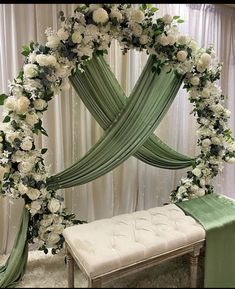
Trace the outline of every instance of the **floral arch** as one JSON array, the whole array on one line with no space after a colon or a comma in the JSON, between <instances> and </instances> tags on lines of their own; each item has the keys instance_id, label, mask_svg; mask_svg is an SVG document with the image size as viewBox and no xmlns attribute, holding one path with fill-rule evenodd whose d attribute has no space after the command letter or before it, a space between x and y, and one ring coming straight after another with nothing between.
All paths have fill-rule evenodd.
<instances>
[{"instance_id":1,"label":"floral arch","mask_svg":"<svg viewBox=\"0 0 235 289\"><path fill-rule=\"evenodd\" d=\"M45 45L31 42L29 46L24 46L22 54L26 57L23 68L15 79L9 85L10 90L8 94L1 94L0 103L5 106L3 120L0 126L0 165L1 195L24 199L29 220L26 226L27 236L27 243L38 243L38 248L46 253L51 246L53 253L57 253L63 246L64 240L62 234L64 228L80 221L76 220L74 214L69 214L63 206L63 199L56 193L56 189L62 187L49 185L51 180L56 180L58 184L62 176L50 177L44 162L44 155L48 149L37 149L34 144L34 135L40 133L48 135L42 126L42 113L47 110L48 102L59 92L68 88L69 78L76 72L82 73L94 55L99 56L106 53L113 38L118 40L124 53L131 49L144 50L152 57L151 68L152 72L159 75L165 70L183 80L184 87L189 94L189 101L194 105L193 113L197 119L198 126L198 143L201 151L192 164L192 170L187 171L187 176L181 179L179 186L171 192L170 199L174 202L183 201L212 193L214 189L210 181L222 170L223 162L233 162L235 158L235 143L227 124L230 113L224 106L225 97L216 82L220 78L221 64L217 62L213 46L206 49L198 47L194 40L183 35L179 32L178 25L184 21L178 16L167 15L153 20L157 9L149 5L144 4L136 9L128 4L80 4L75 10L73 15L66 17L62 11L59 16L62 26L57 32L49 28L46 31L47 41Z\"/></svg>"}]
</instances>

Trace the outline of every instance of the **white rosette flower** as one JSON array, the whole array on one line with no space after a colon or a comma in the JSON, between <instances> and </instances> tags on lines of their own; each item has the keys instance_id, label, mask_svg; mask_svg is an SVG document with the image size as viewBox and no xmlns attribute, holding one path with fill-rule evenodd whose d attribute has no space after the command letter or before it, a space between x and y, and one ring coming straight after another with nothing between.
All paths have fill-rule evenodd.
<instances>
[{"instance_id":1,"label":"white rosette flower","mask_svg":"<svg viewBox=\"0 0 235 289\"><path fill-rule=\"evenodd\" d=\"M26 114L26 118L25 119L28 124L33 127L38 121L39 119L38 115L34 112L31 112Z\"/></svg>"},{"instance_id":2,"label":"white rosette flower","mask_svg":"<svg viewBox=\"0 0 235 289\"><path fill-rule=\"evenodd\" d=\"M55 56L51 55L40 54L36 56L36 60L39 65L42 66L56 66L57 64L57 58L56 60Z\"/></svg>"},{"instance_id":3,"label":"white rosette flower","mask_svg":"<svg viewBox=\"0 0 235 289\"><path fill-rule=\"evenodd\" d=\"M112 8L111 10L110 17L112 18L116 18L118 22L121 22L122 18L123 20L123 15L122 14L118 9Z\"/></svg>"},{"instance_id":4,"label":"white rosette flower","mask_svg":"<svg viewBox=\"0 0 235 289\"><path fill-rule=\"evenodd\" d=\"M18 186L18 190L21 195L27 194L28 190L29 190L27 186L26 187L23 183L19 183Z\"/></svg>"},{"instance_id":5,"label":"white rosette flower","mask_svg":"<svg viewBox=\"0 0 235 289\"><path fill-rule=\"evenodd\" d=\"M183 35L179 35L177 38L177 43L181 45L183 45L187 44L188 40L187 36Z\"/></svg>"},{"instance_id":6,"label":"white rosette flower","mask_svg":"<svg viewBox=\"0 0 235 289\"><path fill-rule=\"evenodd\" d=\"M149 41L150 40L148 35L143 34L143 35L140 36L139 40L142 45L146 45Z\"/></svg>"},{"instance_id":7,"label":"white rosette flower","mask_svg":"<svg viewBox=\"0 0 235 289\"><path fill-rule=\"evenodd\" d=\"M20 132L16 131L10 131L6 132L6 141L10 143L10 144L14 144L12 143L16 140L14 139L20 139Z\"/></svg>"},{"instance_id":8,"label":"white rosette flower","mask_svg":"<svg viewBox=\"0 0 235 289\"><path fill-rule=\"evenodd\" d=\"M8 111L14 111L16 107L17 103L17 101L15 97L13 96L11 96L7 98L4 103L5 107Z\"/></svg>"},{"instance_id":9,"label":"white rosette flower","mask_svg":"<svg viewBox=\"0 0 235 289\"><path fill-rule=\"evenodd\" d=\"M79 31L75 31L72 35L72 41L77 44L81 43L83 38L83 37Z\"/></svg>"},{"instance_id":10,"label":"white rosette flower","mask_svg":"<svg viewBox=\"0 0 235 289\"><path fill-rule=\"evenodd\" d=\"M141 10L131 9L129 11L129 20L132 22L142 23L143 22L145 18L144 14Z\"/></svg>"},{"instance_id":11,"label":"white rosette flower","mask_svg":"<svg viewBox=\"0 0 235 289\"><path fill-rule=\"evenodd\" d=\"M34 104L34 108L37 110L41 110L40 111L44 109L47 105L46 101L42 99L37 99L32 103Z\"/></svg>"},{"instance_id":12,"label":"white rosette flower","mask_svg":"<svg viewBox=\"0 0 235 289\"><path fill-rule=\"evenodd\" d=\"M59 234L56 234L52 232L51 231L48 235L46 242L48 246L52 246L59 242L60 241L60 237Z\"/></svg>"},{"instance_id":13,"label":"white rosette flower","mask_svg":"<svg viewBox=\"0 0 235 289\"><path fill-rule=\"evenodd\" d=\"M190 83L194 86L198 86L200 82L200 80L198 76L194 76L190 79Z\"/></svg>"},{"instance_id":14,"label":"white rosette flower","mask_svg":"<svg viewBox=\"0 0 235 289\"><path fill-rule=\"evenodd\" d=\"M183 50L179 50L181 51L178 51L177 56L178 61L183 62L187 59L187 52Z\"/></svg>"},{"instance_id":15,"label":"white rosette flower","mask_svg":"<svg viewBox=\"0 0 235 289\"><path fill-rule=\"evenodd\" d=\"M171 15L167 14L165 14L162 18L163 22L166 24L171 24L173 20L173 17Z\"/></svg>"},{"instance_id":16,"label":"white rosette flower","mask_svg":"<svg viewBox=\"0 0 235 289\"><path fill-rule=\"evenodd\" d=\"M18 164L18 168L21 173L26 174L30 172L31 172L34 167L35 164L33 162L27 161L23 161Z\"/></svg>"},{"instance_id":17,"label":"white rosette flower","mask_svg":"<svg viewBox=\"0 0 235 289\"><path fill-rule=\"evenodd\" d=\"M17 109L15 109L18 114L24 114L28 111L30 103L30 101L27 97L23 96L21 96L17 101L16 108Z\"/></svg>"},{"instance_id":18,"label":"white rosette flower","mask_svg":"<svg viewBox=\"0 0 235 289\"><path fill-rule=\"evenodd\" d=\"M202 174L201 169L200 169L197 167L195 167L192 171L193 174L197 177L201 177Z\"/></svg>"},{"instance_id":19,"label":"white rosette flower","mask_svg":"<svg viewBox=\"0 0 235 289\"><path fill-rule=\"evenodd\" d=\"M69 37L69 32L64 29L65 28L61 28L57 31L57 35L59 39L59 40L66 41Z\"/></svg>"},{"instance_id":20,"label":"white rosette flower","mask_svg":"<svg viewBox=\"0 0 235 289\"><path fill-rule=\"evenodd\" d=\"M141 26L142 25L138 25L140 24L133 22L135 23L131 23L130 27L132 30L133 35L139 37L142 35L143 30Z\"/></svg>"},{"instance_id":21,"label":"white rosette flower","mask_svg":"<svg viewBox=\"0 0 235 289\"><path fill-rule=\"evenodd\" d=\"M204 139L203 139L201 143L203 148L208 148L211 144L211 140L208 138Z\"/></svg>"},{"instance_id":22,"label":"white rosette flower","mask_svg":"<svg viewBox=\"0 0 235 289\"><path fill-rule=\"evenodd\" d=\"M31 137L25 137L22 141L21 146L20 144L21 149L26 150L24 151L28 151L32 149L32 144L33 146L32 139Z\"/></svg>"},{"instance_id":23,"label":"white rosette flower","mask_svg":"<svg viewBox=\"0 0 235 289\"><path fill-rule=\"evenodd\" d=\"M49 209L51 213L57 213L61 208L61 204L59 200L57 199L53 198L49 201L48 205L48 209Z\"/></svg>"},{"instance_id":24,"label":"white rosette flower","mask_svg":"<svg viewBox=\"0 0 235 289\"><path fill-rule=\"evenodd\" d=\"M107 22L109 18L109 16L106 10L102 8L99 8L95 10L94 9L92 17L94 22L98 24L103 24Z\"/></svg>"},{"instance_id":25,"label":"white rosette flower","mask_svg":"<svg viewBox=\"0 0 235 289\"><path fill-rule=\"evenodd\" d=\"M24 74L25 77L28 78L32 78L37 76L38 72L38 66L34 64L25 64L23 68Z\"/></svg>"},{"instance_id":26,"label":"white rosette flower","mask_svg":"<svg viewBox=\"0 0 235 289\"><path fill-rule=\"evenodd\" d=\"M32 200L37 200L40 196L40 191L38 189L32 188L30 187L27 192L28 193L26 193L28 197Z\"/></svg>"},{"instance_id":27,"label":"white rosette flower","mask_svg":"<svg viewBox=\"0 0 235 289\"><path fill-rule=\"evenodd\" d=\"M33 216L38 213L39 213L39 212L41 208L41 203L42 205L41 201L35 201L31 202L28 206L31 214Z\"/></svg>"},{"instance_id":28,"label":"white rosette flower","mask_svg":"<svg viewBox=\"0 0 235 289\"><path fill-rule=\"evenodd\" d=\"M45 227L46 228L50 226L53 222L53 215L49 214L51 215L45 215L44 213L43 218L40 222L41 226Z\"/></svg>"},{"instance_id":29,"label":"white rosette flower","mask_svg":"<svg viewBox=\"0 0 235 289\"><path fill-rule=\"evenodd\" d=\"M163 34L158 38L159 43L163 46L165 46L169 45L169 40L167 36Z\"/></svg>"}]
</instances>

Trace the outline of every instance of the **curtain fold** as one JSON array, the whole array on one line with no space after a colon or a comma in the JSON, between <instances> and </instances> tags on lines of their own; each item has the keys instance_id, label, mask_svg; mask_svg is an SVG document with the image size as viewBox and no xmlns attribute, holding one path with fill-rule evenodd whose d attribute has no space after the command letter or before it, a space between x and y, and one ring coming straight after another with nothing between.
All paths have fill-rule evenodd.
<instances>
[{"instance_id":1,"label":"curtain fold","mask_svg":"<svg viewBox=\"0 0 235 289\"><path fill-rule=\"evenodd\" d=\"M83 184L92 180L110 171L120 164L134 153L146 140L160 122L169 108L175 97L182 83L183 77L176 75L172 70L169 74L168 68L163 68L160 75L152 71L154 61L154 57L150 56L147 63L140 76L121 114L119 112L118 116L105 132L101 139L92 147L82 159L67 169L48 179L48 188L63 188ZM169 84L166 87L165 83Z\"/></svg>"},{"instance_id":2,"label":"curtain fold","mask_svg":"<svg viewBox=\"0 0 235 289\"><path fill-rule=\"evenodd\" d=\"M123 90L103 57L94 56L84 68L84 73L77 72L69 78L79 96L85 104L88 109L100 125L105 130L114 122L116 118L122 111L127 101L127 98ZM183 155L177 152L168 146L157 137L156 135L152 134L134 155L137 158L150 165L167 169L177 169L187 167L193 164L194 159ZM136 91L132 91L132 95L136 93Z\"/></svg>"}]
</instances>

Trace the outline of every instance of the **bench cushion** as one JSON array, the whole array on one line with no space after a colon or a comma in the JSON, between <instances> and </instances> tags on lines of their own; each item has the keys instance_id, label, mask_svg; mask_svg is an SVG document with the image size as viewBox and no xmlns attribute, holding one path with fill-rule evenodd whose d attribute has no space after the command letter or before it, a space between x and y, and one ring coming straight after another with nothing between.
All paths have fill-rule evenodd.
<instances>
[{"instance_id":1,"label":"bench cushion","mask_svg":"<svg viewBox=\"0 0 235 289\"><path fill-rule=\"evenodd\" d=\"M97 276L128 265L180 248L205 238L205 230L191 217L186 215L180 208L173 204L162 206L147 210L139 211L129 214L124 214L105 219L98 220L85 224L72 226L65 229L63 233L64 237L77 259L91 277Z\"/></svg>"}]
</instances>

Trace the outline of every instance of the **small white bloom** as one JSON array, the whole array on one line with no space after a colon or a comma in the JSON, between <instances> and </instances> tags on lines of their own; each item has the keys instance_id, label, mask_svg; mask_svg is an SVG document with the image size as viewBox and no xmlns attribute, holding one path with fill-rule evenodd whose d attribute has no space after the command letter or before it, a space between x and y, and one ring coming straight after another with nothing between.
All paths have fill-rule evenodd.
<instances>
[{"instance_id":1,"label":"small white bloom","mask_svg":"<svg viewBox=\"0 0 235 289\"><path fill-rule=\"evenodd\" d=\"M6 108L10 111L14 111L16 106L17 102L14 96L11 96L7 98L4 103Z\"/></svg>"},{"instance_id":2,"label":"small white bloom","mask_svg":"<svg viewBox=\"0 0 235 289\"><path fill-rule=\"evenodd\" d=\"M43 219L40 221L40 225L47 228L48 227L52 224L53 220L53 215L43 215Z\"/></svg>"},{"instance_id":3,"label":"small white bloom","mask_svg":"<svg viewBox=\"0 0 235 289\"><path fill-rule=\"evenodd\" d=\"M25 96L21 96L17 101L16 108L16 112L19 114L25 114L28 110L30 102L30 100L26 97Z\"/></svg>"},{"instance_id":4,"label":"small white bloom","mask_svg":"<svg viewBox=\"0 0 235 289\"><path fill-rule=\"evenodd\" d=\"M203 88L202 92L201 93L202 97L205 98L209 98L210 96L210 92L208 88Z\"/></svg>"},{"instance_id":5,"label":"small white bloom","mask_svg":"<svg viewBox=\"0 0 235 289\"><path fill-rule=\"evenodd\" d=\"M29 54L28 59L29 63L34 63L36 60L36 54L37 53L33 52Z\"/></svg>"},{"instance_id":6,"label":"small white bloom","mask_svg":"<svg viewBox=\"0 0 235 289\"><path fill-rule=\"evenodd\" d=\"M34 112L30 112L32 113L27 113L26 115L26 119L25 119L28 124L33 127L38 121L38 119L39 119L37 114Z\"/></svg>"},{"instance_id":7,"label":"small white bloom","mask_svg":"<svg viewBox=\"0 0 235 289\"><path fill-rule=\"evenodd\" d=\"M140 24L139 26L139 24L134 22L134 24L133 22L130 26L132 30L133 34L134 35L138 37L141 36L142 32L142 28Z\"/></svg>"},{"instance_id":8,"label":"small white bloom","mask_svg":"<svg viewBox=\"0 0 235 289\"><path fill-rule=\"evenodd\" d=\"M181 45L185 45L187 43L188 39L185 35L179 35L177 39L177 42Z\"/></svg>"},{"instance_id":9,"label":"small white bloom","mask_svg":"<svg viewBox=\"0 0 235 289\"><path fill-rule=\"evenodd\" d=\"M181 185L178 190L178 193L181 194L185 193L186 192L186 188L185 187Z\"/></svg>"},{"instance_id":10,"label":"small white bloom","mask_svg":"<svg viewBox=\"0 0 235 289\"><path fill-rule=\"evenodd\" d=\"M46 44L46 46L52 49L56 49L60 43L60 38L56 35L51 35L47 37L47 41L48 41Z\"/></svg>"},{"instance_id":11,"label":"small white bloom","mask_svg":"<svg viewBox=\"0 0 235 289\"><path fill-rule=\"evenodd\" d=\"M210 146L211 144L211 140L207 138L203 140L202 141L202 147L206 148Z\"/></svg>"},{"instance_id":12,"label":"small white bloom","mask_svg":"<svg viewBox=\"0 0 235 289\"><path fill-rule=\"evenodd\" d=\"M66 41L68 39L69 35L68 30L67 32L64 28L60 28L57 32L58 38L61 40Z\"/></svg>"},{"instance_id":13,"label":"small white bloom","mask_svg":"<svg viewBox=\"0 0 235 289\"><path fill-rule=\"evenodd\" d=\"M198 85L200 81L199 77L195 76L193 76L190 80L190 81L193 86L197 86Z\"/></svg>"},{"instance_id":14,"label":"small white bloom","mask_svg":"<svg viewBox=\"0 0 235 289\"><path fill-rule=\"evenodd\" d=\"M169 45L174 45L175 41L176 43L176 38L174 34L168 34L167 36L169 43Z\"/></svg>"},{"instance_id":15,"label":"small white bloom","mask_svg":"<svg viewBox=\"0 0 235 289\"><path fill-rule=\"evenodd\" d=\"M227 109L225 109L224 112L225 117L230 117L231 113L231 111Z\"/></svg>"},{"instance_id":16,"label":"small white bloom","mask_svg":"<svg viewBox=\"0 0 235 289\"><path fill-rule=\"evenodd\" d=\"M21 148L26 151L27 151L31 150L32 146L32 141L31 137L25 137L22 142L21 144Z\"/></svg>"},{"instance_id":17,"label":"small white bloom","mask_svg":"<svg viewBox=\"0 0 235 289\"><path fill-rule=\"evenodd\" d=\"M205 195L205 190L201 188L197 190L195 194L199 197L201 197Z\"/></svg>"},{"instance_id":18,"label":"small white bloom","mask_svg":"<svg viewBox=\"0 0 235 289\"><path fill-rule=\"evenodd\" d=\"M56 244L58 241L59 243L60 238L59 234L56 234L52 232L48 234L47 243L48 246L52 246Z\"/></svg>"},{"instance_id":19,"label":"small white bloom","mask_svg":"<svg viewBox=\"0 0 235 289\"><path fill-rule=\"evenodd\" d=\"M196 41L192 39L191 39L188 45L192 50L192 52L195 52L197 50L198 46Z\"/></svg>"},{"instance_id":20,"label":"small white bloom","mask_svg":"<svg viewBox=\"0 0 235 289\"><path fill-rule=\"evenodd\" d=\"M40 196L40 191L37 189L33 188L29 188L26 194L27 194L28 197L32 200L37 200Z\"/></svg>"},{"instance_id":21,"label":"small white bloom","mask_svg":"<svg viewBox=\"0 0 235 289\"><path fill-rule=\"evenodd\" d=\"M13 131L8 131L6 134L6 141L12 144L14 141L14 140L18 138L19 140L20 138L20 133L16 131L12 132Z\"/></svg>"},{"instance_id":22,"label":"small white bloom","mask_svg":"<svg viewBox=\"0 0 235 289\"><path fill-rule=\"evenodd\" d=\"M73 33L72 36L72 41L75 43L81 43L83 37L82 36L82 35L77 31Z\"/></svg>"},{"instance_id":23,"label":"small white bloom","mask_svg":"<svg viewBox=\"0 0 235 289\"><path fill-rule=\"evenodd\" d=\"M102 24L108 21L109 17L107 12L106 10L102 8L99 8L95 10L94 9L92 17L94 22Z\"/></svg>"},{"instance_id":24,"label":"small white bloom","mask_svg":"<svg viewBox=\"0 0 235 289\"><path fill-rule=\"evenodd\" d=\"M30 206L29 204L30 212L33 216L34 215L40 211L41 207L41 202L37 201L32 201L34 202L31 202Z\"/></svg>"},{"instance_id":25,"label":"small white bloom","mask_svg":"<svg viewBox=\"0 0 235 289\"><path fill-rule=\"evenodd\" d=\"M121 21L123 17L121 13L118 9L113 9L112 7L110 15L111 18L116 18L119 23Z\"/></svg>"},{"instance_id":26,"label":"small white bloom","mask_svg":"<svg viewBox=\"0 0 235 289\"><path fill-rule=\"evenodd\" d=\"M141 23L144 19L145 18L144 14L141 10L131 9L129 15L129 17L130 21L137 22L137 23Z\"/></svg>"},{"instance_id":27,"label":"small white bloom","mask_svg":"<svg viewBox=\"0 0 235 289\"><path fill-rule=\"evenodd\" d=\"M36 99L33 103L36 110L43 110L47 105L46 101L42 99Z\"/></svg>"},{"instance_id":28,"label":"small white bloom","mask_svg":"<svg viewBox=\"0 0 235 289\"><path fill-rule=\"evenodd\" d=\"M48 204L48 209L49 209L51 213L55 213L59 211L61 207L61 204L59 200L54 198L50 200Z\"/></svg>"},{"instance_id":29,"label":"small white bloom","mask_svg":"<svg viewBox=\"0 0 235 289\"><path fill-rule=\"evenodd\" d=\"M56 66L57 62L56 58L52 55L51 55L40 54L36 56L36 60L39 65L42 66Z\"/></svg>"},{"instance_id":30,"label":"small white bloom","mask_svg":"<svg viewBox=\"0 0 235 289\"><path fill-rule=\"evenodd\" d=\"M208 67L211 63L212 60L210 55L207 53L203 53L200 58L200 59L205 67Z\"/></svg>"},{"instance_id":31,"label":"small white bloom","mask_svg":"<svg viewBox=\"0 0 235 289\"><path fill-rule=\"evenodd\" d=\"M34 64L25 64L23 68L24 74L25 77L28 78L32 78L36 76L37 76L38 72L38 66Z\"/></svg>"},{"instance_id":32,"label":"small white bloom","mask_svg":"<svg viewBox=\"0 0 235 289\"><path fill-rule=\"evenodd\" d=\"M212 137L211 142L216 145L220 144L221 142L219 138L217 137Z\"/></svg>"},{"instance_id":33,"label":"small white bloom","mask_svg":"<svg viewBox=\"0 0 235 289\"><path fill-rule=\"evenodd\" d=\"M24 183L19 183L18 187L18 191L19 191L21 195L26 194L27 194L28 190L28 187L23 184Z\"/></svg>"},{"instance_id":34,"label":"small white bloom","mask_svg":"<svg viewBox=\"0 0 235 289\"><path fill-rule=\"evenodd\" d=\"M206 183L205 179L200 179L200 184L203 188L206 184Z\"/></svg>"},{"instance_id":35,"label":"small white bloom","mask_svg":"<svg viewBox=\"0 0 235 289\"><path fill-rule=\"evenodd\" d=\"M164 46L170 45L169 44L169 40L167 36L163 35L162 34L159 38L159 43Z\"/></svg>"},{"instance_id":36,"label":"small white bloom","mask_svg":"<svg viewBox=\"0 0 235 289\"><path fill-rule=\"evenodd\" d=\"M26 174L32 171L33 167L34 167L34 163L29 161L23 161L19 163L18 168L21 173Z\"/></svg>"},{"instance_id":37,"label":"small white bloom","mask_svg":"<svg viewBox=\"0 0 235 289\"><path fill-rule=\"evenodd\" d=\"M200 177L201 175L201 170L199 168L195 167L192 171L192 172L195 176Z\"/></svg>"},{"instance_id":38,"label":"small white bloom","mask_svg":"<svg viewBox=\"0 0 235 289\"><path fill-rule=\"evenodd\" d=\"M169 24L173 21L173 17L170 15L169 14L165 14L162 18L163 22L167 24Z\"/></svg>"},{"instance_id":39,"label":"small white bloom","mask_svg":"<svg viewBox=\"0 0 235 289\"><path fill-rule=\"evenodd\" d=\"M140 43L143 45L147 44L149 40L149 37L146 35L141 35L139 39Z\"/></svg>"},{"instance_id":40,"label":"small white bloom","mask_svg":"<svg viewBox=\"0 0 235 289\"><path fill-rule=\"evenodd\" d=\"M178 50L177 56L177 58L180 62L184 62L187 58L187 52L183 50L179 51Z\"/></svg>"},{"instance_id":41,"label":"small white bloom","mask_svg":"<svg viewBox=\"0 0 235 289\"><path fill-rule=\"evenodd\" d=\"M196 66L197 70L201 73L205 71L206 70L206 66L204 64L201 60L199 60Z\"/></svg>"}]
</instances>

